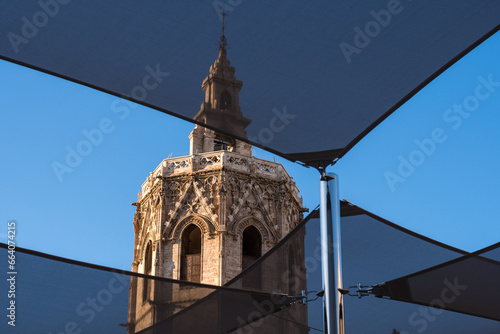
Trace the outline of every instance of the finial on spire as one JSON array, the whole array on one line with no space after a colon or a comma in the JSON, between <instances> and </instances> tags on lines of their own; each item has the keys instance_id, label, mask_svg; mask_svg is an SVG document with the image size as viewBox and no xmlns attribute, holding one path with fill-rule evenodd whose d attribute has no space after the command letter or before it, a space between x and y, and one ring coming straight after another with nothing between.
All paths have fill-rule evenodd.
<instances>
[{"instance_id":1,"label":"finial on spire","mask_svg":"<svg viewBox=\"0 0 500 334\"><path fill-rule=\"evenodd\" d=\"M224 50L224 52L227 45L227 40L225 36L225 18L228 14L225 12L225 8L224 8L221 14L222 16L222 34L221 34L219 46L220 50Z\"/></svg>"}]
</instances>

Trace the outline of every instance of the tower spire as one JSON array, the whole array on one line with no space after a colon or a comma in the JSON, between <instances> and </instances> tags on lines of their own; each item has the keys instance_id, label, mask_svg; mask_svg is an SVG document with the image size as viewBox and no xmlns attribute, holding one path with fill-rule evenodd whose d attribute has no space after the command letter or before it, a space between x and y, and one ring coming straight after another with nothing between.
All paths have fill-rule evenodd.
<instances>
[{"instance_id":1,"label":"tower spire","mask_svg":"<svg viewBox=\"0 0 500 334\"><path fill-rule=\"evenodd\" d=\"M202 104L200 110L193 119L202 125L205 124L213 128L220 130L220 133L197 125L190 136L191 145L190 150L191 154L197 154L219 150L223 147L228 150L247 156L251 156L251 145L239 140L235 141L232 137L246 138L246 128L252 121L244 117L239 105L239 93L243 84L241 81L236 79L235 73L235 69L227 58L226 52L227 40L225 36L225 28L226 24L225 19L227 15L224 9L222 13L222 27L219 45L219 55L210 69L210 73L205 79L202 84L202 88L205 92L205 100Z\"/></svg>"}]
</instances>

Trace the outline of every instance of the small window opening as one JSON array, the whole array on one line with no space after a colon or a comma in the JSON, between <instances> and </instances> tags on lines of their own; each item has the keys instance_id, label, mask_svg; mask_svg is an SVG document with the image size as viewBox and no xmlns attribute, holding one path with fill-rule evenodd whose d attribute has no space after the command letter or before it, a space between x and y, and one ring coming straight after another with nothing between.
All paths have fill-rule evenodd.
<instances>
[{"instance_id":1,"label":"small window opening","mask_svg":"<svg viewBox=\"0 0 500 334\"><path fill-rule=\"evenodd\" d=\"M151 275L152 269L152 246L150 241L147 245L145 254L144 263L144 274L149 275ZM143 301L146 301L150 295L151 291L151 283L152 283L149 279L143 278Z\"/></svg>"},{"instance_id":2,"label":"small window opening","mask_svg":"<svg viewBox=\"0 0 500 334\"><path fill-rule=\"evenodd\" d=\"M193 282L201 282L201 232L200 228L193 224L190 224L184 231L182 237L181 246L182 250L181 255L181 272L180 279Z\"/></svg>"},{"instance_id":3,"label":"small window opening","mask_svg":"<svg viewBox=\"0 0 500 334\"><path fill-rule=\"evenodd\" d=\"M262 239L260 234L258 230L253 226L249 226L243 231L242 254L243 255L242 260L242 269L244 270L248 267L254 262L261 256L262 243Z\"/></svg>"},{"instance_id":4,"label":"small window opening","mask_svg":"<svg viewBox=\"0 0 500 334\"><path fill-rule=\"evenodd\" d=\"M225 90L221 93L220 98L220 109L222 110L226 110L231 108L231 97L230 93L226 90Z\"/></svg>"},{"instance_id":5,"label":"small window opening","mask_svg":"<svg viewBox=\"0 0 500 334\"><path fill-rule=\"evenodd\" d=\"M232 151L233 145L234 147L234 141L231 137L220 134L216 134L216 136L214 139L214 151L222 151L220 150Z\"/></svg>"}]
</instances>

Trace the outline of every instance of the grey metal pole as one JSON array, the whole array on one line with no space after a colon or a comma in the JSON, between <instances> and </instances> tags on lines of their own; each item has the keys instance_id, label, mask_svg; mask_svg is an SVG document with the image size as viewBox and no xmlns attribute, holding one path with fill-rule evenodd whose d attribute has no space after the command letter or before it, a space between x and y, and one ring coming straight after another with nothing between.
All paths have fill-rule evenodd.
<instances>
[{"instance_id":1,"label":"grey metal pole","mask_svg":"<svg viewBox=\"0 0 500 334\"><path fill-rule=\"evenodd\" d=\"M340 231L340 206L338 190L338 175L331 173L325 173L324 170L320 178L320 220L321 242L322 272L324 291L324 311L325 333L332 334L345 334L344 323L343 296L339 291L342 286L341 236Z\"/></svg>"}]
</instances>

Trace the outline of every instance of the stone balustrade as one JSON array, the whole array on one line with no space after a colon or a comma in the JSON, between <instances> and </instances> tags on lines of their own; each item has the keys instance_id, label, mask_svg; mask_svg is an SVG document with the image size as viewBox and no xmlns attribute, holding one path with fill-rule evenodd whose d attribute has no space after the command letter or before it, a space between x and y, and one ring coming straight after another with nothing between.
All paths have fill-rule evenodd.
<instances>
[{"instance_id":1,"label":"stone balustrade","mask_svg":"<svg viewBox=\"0 0 500 334\"><path fill-rule=\"evenodd\" d=\"M158 180L163 177L180 176L197 172L223 169L241 172L251 174L273 180L280 180L284 179L291 183L294 183L286 171L281 164L260 159L251 156L247 156L228 151L215 151L195 155L164 159L142 185L142 195L145 196ZM296 190L295 198L299 198L299 194Z\"/></svg>"}]
</instances>

